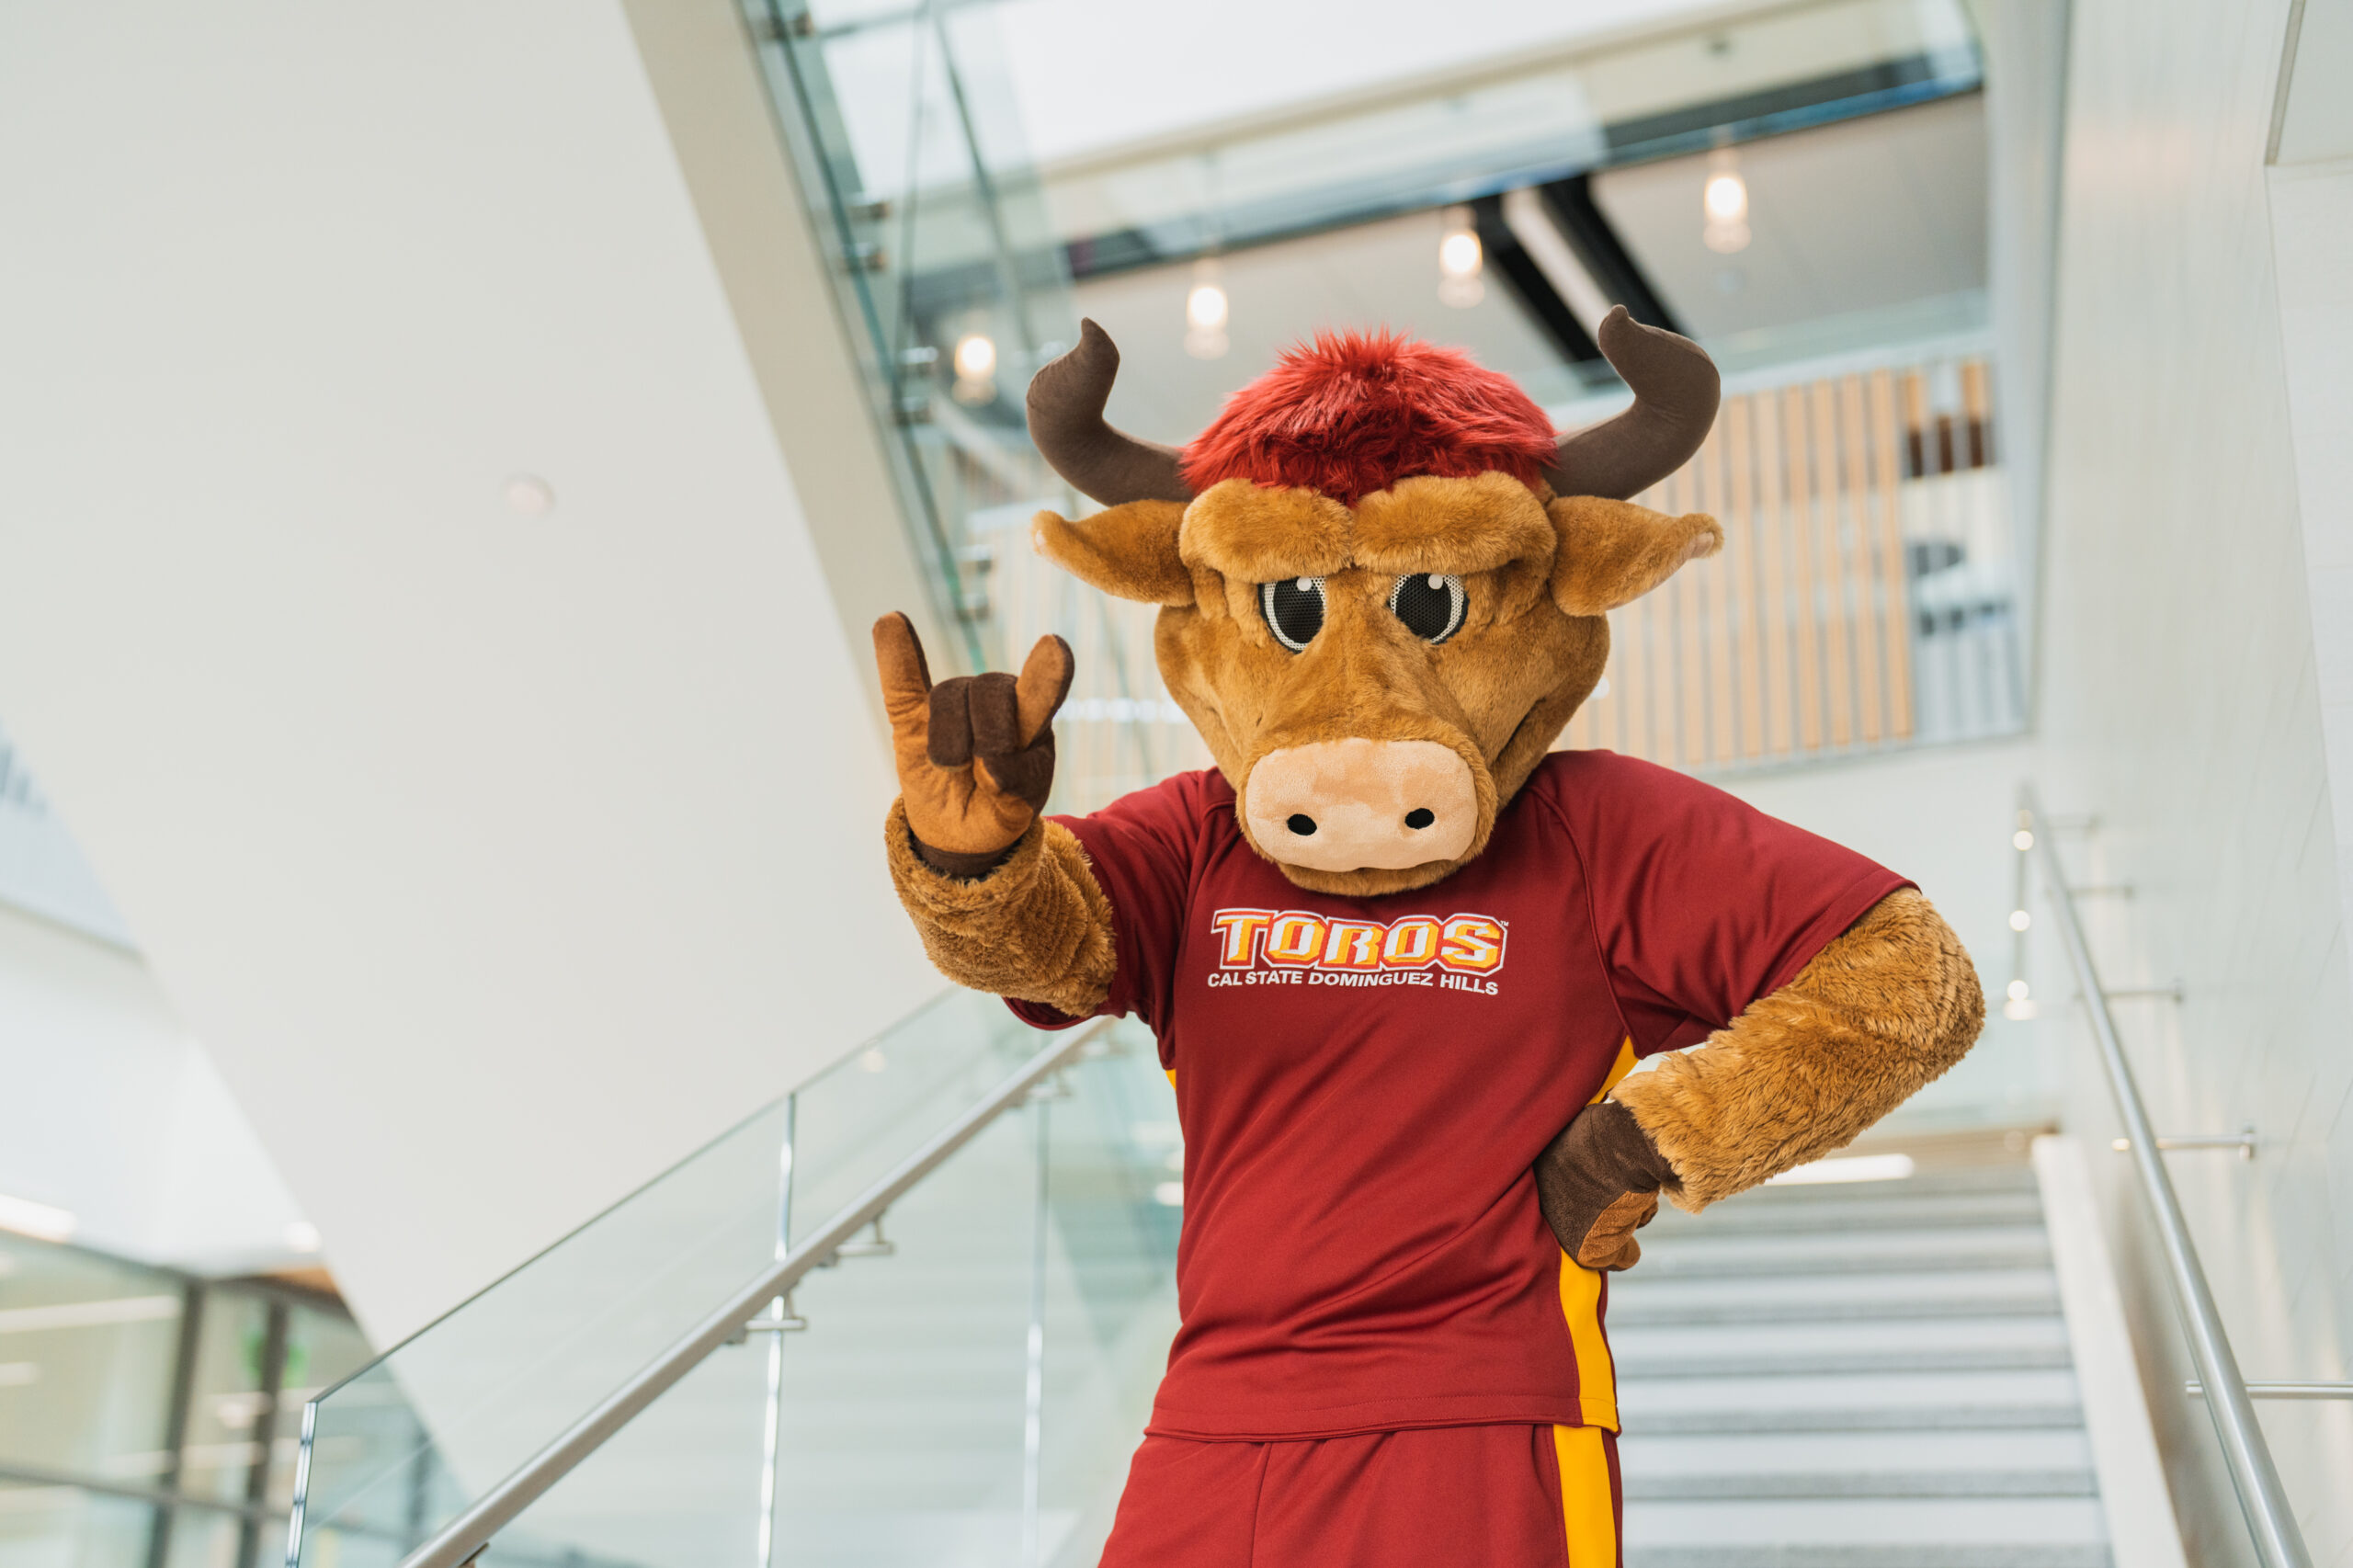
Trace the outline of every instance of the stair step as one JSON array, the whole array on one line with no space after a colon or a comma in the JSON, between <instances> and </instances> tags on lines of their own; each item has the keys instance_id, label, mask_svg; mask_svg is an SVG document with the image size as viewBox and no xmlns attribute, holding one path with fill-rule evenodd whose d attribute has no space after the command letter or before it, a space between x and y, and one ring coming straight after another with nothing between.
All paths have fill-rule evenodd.
<instances>
[{"instance_id":1,"label":"stair step","mask_svg":"<svg viewBox=\"0 0 2353 1568\"><path fill-rule=\"evenodd\" d=\"M1721 1477L1836 1472L1853 1474L2088 1470L2092 1460L2086 1437L2080 1429L1991 1432L1948 1431L1791 1434L1765 1444L1745 1436L1665 1436L1637 1428L1620 1442L1620 1466L1627 1480L1702 1474Z\"/></svg>"},{"instance_id":2,"label":"stair step","mask_svg":"<svg viewBox=\"0 0 2353 1568\"><path fill-rule=\"evenodd\" d=\"M2005 1194L2039 1194L2039 1187L2030 1165L2019 1165L1921 1169L1909 1178L1859 1183L1767 1184L1712 1207L1708 1212L1734 1212L1772 1207L1882 1199L1895 1202L1925 1196Z\"/></svg>"},{"instance_id":3,"label":"stair step","mask_svg":"<svg viewBox=\"0 0 2353 1568\"><path fill-rule=\"evenodd\" d=\"M1644 1234L1726 1233L1757 1234L1785 1231L1921 1228L1947 1225L2038 1224L2042 1217L2039 1197L2031 1192L1918 1194L1865 1199L1840 1196L1791 1204L1745 1205L1739 1199L1693 1216L1665 1205Z\"/></svg>"},{"instance_id":4,"label":"stair step","mask_svg":"<svg viewBox=\"0 0 2353 1568\"><path fill-rule=\"evenodd\" d=\"M2073 1365L2066 1348L2009 1350L1961 1348L1920 1351L1877 1351L1867 1349L1813 1355L1705 1357L1679 1352L1657 1358L1618 1354L1619 1373L1648 1379L1673 1378L1709 1379L1764 1370L1779 1373L1828 1375L1852 1371L1902 1372L1961 1370L1996 1372L2064 1369Z\"/></svg>"},{"instance_id":5,"label":"stair step","mask_svg":"<svg viewBox=\"0 0 2353 1568\"><path fill-rule=\"evenodd\" d=\"M1921 1271L1822 1278L1756 1278L1733 1280L1644 1277L1640 1267L1612 1280L1608 1295L1608 1317L1613 1332L1621 1327L1677 1324L1851 1321L1871 1319L1973 1316L2051 1316L2060 1312L2055 1279L2048 1267Z\"/></svg>"},{"instance_id":6,"label":"stair step","mask_svg":"<svg viewBox=\"0 0 2353 1568\"><path fill-rule=\"evenodd\" d=\"M2081 1425L2080 1404L2071 1371L2032 1370L1993 1373L1921 1372L1805 1376L1745 1375L1707 1379L1620 1380L1618 1394L1621 1417L1630 1431L1664 1433L2073 1428Z\"/></svg>"},{"instance_id":7,"label":"stair step","mask_svg":"<svg viewBox=\"0 0 2353 1568\"><path fill-rule=\"evenodd\" d=\"M1779 1409L1727 1409L1634 1413L1620 1405L1621 1418L1646 1433L1664 1435L1707 1435L1904 1431L2018 1431L2081 1429L2081 1415L2076 1410L2031 1404L1983 1402L1967 1405L1904 1406L1823 1406Z\"/></svg>"},{"instance_id":8,"label":"stair step","mask_svg":"<svg viewBox=\"0 0 2353 1568\"><path fill-rule=\"evenodd\" d=\"M1918 1317L1824 1324L1813 1322L1655 1326L1631 1312L1613 1325L1612 1349L1620 1377L1639 1379L1734 1377L1754 1374L1832 1374L1864 1371L2019 1370L2069 1368L2071 1359L2063 1320L2054 1317Z\"/></svg>"},{"instance_id":9,"label":"stair step","mask_svg":"<svg viewBox=\"0 0 2353 1568\"><path fill-rule=\"evenodd\" d=\"M2005 1497L2096 1497L2095 1477L2089 1469L2066 1470L1927 1471L1862 1473L1845 1471L1758 1474L1700 1474L1625 1478L1627 1500L1666 1501L1723 1499L1974 1498Z\"/></svg>"},{"instance_id":10,"label":"stair step","mask_svg":"<svg viewBox=\"0 0 2353 1568\"><path fill-rule=\"evenodd\" d=\"M1648 1278L1712 1278L1870 1274L1939 1269L1964 1270L2029 1268L2049 1265L2048 1239L2040 1224L1870 1231L1858 1234L1848 1230L1779 1233L1645 1236L1642 1258L1633 1272Z\"/></svg>"},{"instance_id":11,"label":"stair step","mask_svg":"<svg viewBox=\"0 0 2353 1568\"><path fill-rule=\"evenodd\" d=\"M2112 1568L2112 1560L2105 1543L2020 1543L1982 1545L1895 1544L1698 1547L1627 1548L1623 1553L1624 1568Z\"/></svg>"},{"instance_id":12,"label":"stair step","mask_svg":"<svg viewBox=\"0 0 2353 1568\"><path fill-rule=\"evenodd\" d=\"M1628 1507L1624 1531L1629 1566L1663 1548L1695 1553L1678 1561L1721 1568L1729 1564L1783 1563L1815 1568L1826 1563L1959 1563L2107 1562L2105 1521L2097 1502L2081 1497L1972 1498L1689 1501ZM2055 1557L1995 1555L2002 1553L2072 1552ZM1922 1549L1941 1553L1970 1552L1974 1556L1918 1556ZM1883 1557L1871 1554L1893 1551L1904 1555Z\"/></svg>"}]
</instances>

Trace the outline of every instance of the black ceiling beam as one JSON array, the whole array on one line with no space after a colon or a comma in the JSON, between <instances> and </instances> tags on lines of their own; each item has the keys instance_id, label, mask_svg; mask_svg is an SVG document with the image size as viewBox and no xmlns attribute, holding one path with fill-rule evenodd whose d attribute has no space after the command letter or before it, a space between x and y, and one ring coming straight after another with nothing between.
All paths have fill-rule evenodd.
<instances>
[{"instance_id":1,"label":"black ceiling beam","mask_svg":"<svg viewBox=\"0 0 2353 1568\"><path fill-rule=\"evenodd\" d=\"M1673 316L1593 198L1589 172L1537 187L1546 209L1597 287L1613 303L1624 305L1631 316L1643 324L1689 335Z\"/></svg>"},{"instance_id":2,"label":"black ceiling beam","mask_svg":"<svg viewBox=\"0 0 2353 1568\"><path fill-rule=\"evenodd\" d=\"M1503 218L1500 196L1488 196L1471 203L1474 227L1484 254L1485 270L1490 277L1500 277L1534 323L1564 359L1574 366L1605 362L1598 347Z\"/></svg>"}]
</instances>

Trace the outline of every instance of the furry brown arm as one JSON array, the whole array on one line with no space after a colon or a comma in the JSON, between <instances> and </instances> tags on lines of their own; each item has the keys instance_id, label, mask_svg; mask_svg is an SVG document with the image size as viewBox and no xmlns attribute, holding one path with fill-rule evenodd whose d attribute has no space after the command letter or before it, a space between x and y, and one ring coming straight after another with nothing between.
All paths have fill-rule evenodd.
<instances>
[{"instance_id":1,"label":"furry brown arm","mask_svg":"<svg viewBox=\"0 0 2353 1568\"><path fill-rule=\"evenodd\" d=\"M1613 1093L1671 1165L1677 1179L1665 1188L1680 1207L1695 1211L1843 1146L1959 1060L1980 1034L1984 1004L1973 966L1951 929L1915 890L1892 892L1825 948L1789 984L1758 1000L1700 1048L1660 1060L1654 1070L1625 1079Z\"/></svg>"},{"instance_id":2,"label":"furry brown arm","mask_svg":"<svg viewBox=\"0 0 2353 1568\"><path fill-rule=\"evenodd\" d=\"M972 989L1050 1006L1073 1017L1091 1014L1107 997L1117 960L1111 909L1075 836L1055 822L1034 820L1000 864L986 876L974 881L941 873L919 858L903 800L894 803L886 824L887 852L894 884L934 963L948 979Z\"/></svg>"}]
</instances>

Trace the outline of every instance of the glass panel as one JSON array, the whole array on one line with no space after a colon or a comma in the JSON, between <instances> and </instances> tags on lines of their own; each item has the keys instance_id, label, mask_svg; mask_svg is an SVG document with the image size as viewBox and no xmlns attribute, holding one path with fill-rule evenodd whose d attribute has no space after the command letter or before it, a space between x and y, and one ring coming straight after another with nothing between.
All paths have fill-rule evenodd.
<instances>
[{"instance_id":1,"label":"glass panel","mask_svg":"<svg viewBox=\"0 0 2353 1568\"><path fill-rule=\"evenodd\" d=\"M485 1492L775 1259L789 1108L782 1101L753 1118L316 1401L306 1492L306 1521L345 1532L387 1532L414 1541L445 1523L466 1500Z\"/></svg>"},{"instance_id":2,"label":"glass panel","mask_svg":"<svg viewBox=\"0 0 2353 1568\"><path fill-rule=\"evenodd\" d=\"M297 1301L287 1302L284 1361L265 1496L273 1510L290 1510L299 1465L299 1440L303 1403L367 1366L375 1355L355 1323L338 1312Z\"/></svg>"},{"instance_id":3,"label":"glass panel","mask_svg":"<svg viewBox=\"0 0 2353 1568\"><path fill-rule=\"evenodd\" d=\"M793 1153L789 1234L801 1237L842 1209L1041 1049L1047 1038L1019 1023L997 998L951 991L807 1083L791 1096Z\"/></svg>"},{"instance_id":4,"label":"glass panel","mask_svg":"<svg viewBox=\"0 0 2353 1568\"><path fill-rule=\"evenodd\" d=\"M162 1470L164 1437L184 1291L174 1278L82 1251L0 1234L0 1462L14 1462L45 1472L69 1471L100 1479L148 1483Z\"/></svg>"},{"instance_id":5,"label":"glass panel","mask_svg":"<svg viewBox=\"0 0 2353 1568\"><path fill-rule=\"evenodd\" d=\"M313 1565L319 1531L417 1544L692 1328L779 1256L787 1176L793 1223L803 1230L821 1222L995 1086L1039 1049L1040 1039L992 998L949 994L726 1135L316 1401L309 1442L303 1563ZM327 1344L298 1321L289 1331L292 1348ZM337 1343L331 1353L347 1359L357 1346Z\"/></svg>"},{"instance_id":6,"label":"glass panel","mask_svg":"<svg viewBox=\"0 0 2353 1568\"><path fill-rule=\"evenodd\" d=\"M1059 1080L991 1124L890 1211L890 1251L847 1257L802 1279L793 1303L807 1327L722 1347L535 1505L484 1556L489 1568L552 1564L682 1568L733 1562L761 1568L1086 1565L1098 1556L1176 1322L1172 1269L1181 1212L1182 1156L1172 1098L1147 1033L1124 1025L1097 1036ZM1035 1038L1010 1039L961 999L905 1031L906 1070L926 1051L945 1074L913 1096L898 1092L841 1102L852 1115L876 1110L889 1127L912 1119L925 1137L968 1106L959 1098L934 1120L907 1108L997 1081L992 1050L1029 1051Z\"/></svg>"},{"instance_id":7,"label":"glass panel","mask_svg":"<svg viewBox=\"0 0 2353 1568\"><path fill-rule=\"evenodd\" d=\"M536 1503L483 1557L483 1568L759 1568L767 1502L764 1464L776 1335L763 1335L717 1351Z\"/></svg>"},{"instance_id":8,"label":"glass panel","mask_svg":"<svg viewBox=\"0 0 2353 1568\"><path fill-rule=\"evenodd\" d=\"M1177 1324L1173 1270L1182 1211L1182 1146L1174 1101L1149 1031L1132 1022L1120 1024L1104 1041L1105 1051L1071 1074L1072 1096L1050 1106L1049 1243L1044 1260L1041 1438L1034 1514L1035 1548L1022 1562L1083 1568L1097 1562Z\"/></svg>"},{"instance_id":9,"label":"glass panel","mask_svg":"<svg viewBox=\"0 0 2353 1568\"><path fill-rule=\"evenodd\" d=\"M1029 1347L1039 1188L1039 1111L1010 1111L904 1199L890 1216L893 1256L851 1259L804 1280L794 1303L812 1326L781 1347L782 1404L775 1562L799 1568L853 1564L1014 1563L1021 1542Z\"/></svg>"}]
</instances>

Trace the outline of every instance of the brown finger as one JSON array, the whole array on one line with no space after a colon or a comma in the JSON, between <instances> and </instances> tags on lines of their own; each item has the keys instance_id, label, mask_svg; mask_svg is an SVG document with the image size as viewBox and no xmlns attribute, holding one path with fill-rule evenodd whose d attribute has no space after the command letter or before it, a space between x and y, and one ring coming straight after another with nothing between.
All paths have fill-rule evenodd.
<instances>
[{"instance_id":1,"label":"brown finger","mask_svg":"<svg viewBox=\"0 0 2353 1568\"><path fill-rule=\"evenodd\" d=\"M1020 744L1027 745L1047 727L1070 691L1075 662L1068 643L1057 634L1040 637L1025 662L1017 684Z\"/></svg>"},{"instance_id":2,"label":"brown finger","mask_svg":"<svg viewBox=\"0 0 2353 1568\"><path fill-rule=\"evenodd\" d=\"M954 677L931 688L928 697L927 757L935 766L954 769L969 765L972 757L972 738L968 698L973 677Z\"/></svg>"},{"instance_id":3,"label":"brown finger","mask_svg":"<svg viewBox=\"0 0 2353 1568\"><path fill-rule=\"evenodd\" d=\"M926 710L932 687L925 654L912 622L903 612L892 612L878 619L871 631L886 711L895 730L904 728L906 722L918 721Z\"/></svg>"},{"instance_id":4,"label":"brown finger","mask_svg":"<svg viewBox=\"0 0 2353 1568\"><path fill-rule=\"evenodd\" d=\"M1020 749L1025 741L1018 721L1016 677L1000 672L992 672L971 678L967 695L972 753L992 760L1008 756Z\"/></svg>"},{"instance_id":5,"label":"brown finger","mask_svg":"<svg viewBox=\"0 0 2353 1568\"><path fill-rule=\"evenodd\" d=\"M1608 1204L1598 1215L1576 1251L1577 1262L1588 1267L1620 1269L1631 1267L1640 1257L1640 1247L1632 1233L1654 1216L1659 1205L1656 1192L1628 1192Z\"/></svg>"}]
</instances>

